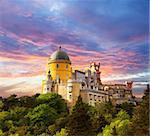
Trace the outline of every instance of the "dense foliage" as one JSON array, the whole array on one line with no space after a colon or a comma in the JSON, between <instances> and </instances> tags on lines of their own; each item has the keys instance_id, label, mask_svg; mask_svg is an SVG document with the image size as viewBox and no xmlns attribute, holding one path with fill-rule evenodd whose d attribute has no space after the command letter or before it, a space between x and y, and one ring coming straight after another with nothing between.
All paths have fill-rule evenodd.
<instances>
[{"instance_id":1,"label":"dense foliage","mask_svg":"<svg viewBox=\"0 0 150 136\"><path fill-rule=\"evenodd\" d=\"M47 93L49 94L40 94L42 95L37 94L33 96L29 97L29 96L18 97L15 95L11 95L10 97L6 98L2 98L0 101L0 131L1 129L0 134L1 132L4 136L11 135L17 135L21 136L26 135L38 135L43 134L45 133L49 135L54 135L51 133L55 133L56 132L51 132L52 127L51 126L55 124L56 124L54 129L58 130L59 132L64 125L62 124L65 123L66 117L68 113L67 105L60 95L51 93Z\"/></svg>"},{"instance_id":2,"label":"dense foliage","mask_svg":"<svg viewBox=\"0 0 150 136\"><path fill-rule=\"evenodd\" d=\"M149 134L149 123L150 125L149 118L149 113L150 109L149 104L149 86L147 90L145 90L145 96L144 94L143 99L140 105L136 106L135 111L131 120L132 121L130 125L131 125L130 128L130 135L137 136L149 136L150 132Z\"/></svg>"},{"instance_id":3,"label":"dense foliage","mask_svg":"<svg viewBox=\"0 0 150 136\"><path fill-rule=\"evenodd\" d=\"M60 95L52 93L44 94L37 94L33 96L27 96L17 97L16 95L12 95L7 98L0 98L0 135L5 136L31 136L35 135L42 136L117 136L148 136L149 132L149 90L145 90L145 95L142 100L140 104L136 106L130 103L125 103L118 105L114 105L110 102L102 103L97 103L94 107L84 103L83 102L81 97L79 97L75 105L70 109L68 109L67 105L64 99Z\"/></svg>"},{"instance_id":4,"label":"dense foliage","mask_svg":"<svg viewBox=\"0 0 150 136\"><path fill-rule=\"evenodd\" d=\"M82 102L82 99L79 95L79 97L75 106L74 106L72 111L70 115L69 116L69 120L66 126L68 136L91 136L95 134L91 131L93 130L92 127L92 122L89 114L88 113L88 106Z\"/></svg>"}]
</instances>

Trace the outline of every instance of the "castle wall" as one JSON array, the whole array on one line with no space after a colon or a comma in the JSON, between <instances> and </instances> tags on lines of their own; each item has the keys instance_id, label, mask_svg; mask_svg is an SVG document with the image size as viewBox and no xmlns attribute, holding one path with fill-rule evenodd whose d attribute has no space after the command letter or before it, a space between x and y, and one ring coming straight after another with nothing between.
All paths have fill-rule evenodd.
<instances>
[{"instance_id":1,"label":"castle wall","mask_svg":"<svg viewBox=\"0 0 150 136\"><path fill-rule=\"evenodd\" d=\"M106 94L102 91L87 90L85 89L86 90L81 90L81 92L80 93L83 100L83 102L87 103L93 106L97 103L99 103L109 101L108 94Z\"/></svg>"},{"instance_id":2,"label":"castle wall","mask_svg":"<svg viewBox=\"0 0 150 136\"><path fill-rule=\"evenodd\" d=\"M57 93L62 96L62 98L66 100L67 98L67 93L66 84L60 84L56 87L58 87L58 89Z\"/></svg>"},{"instance_id":3,"label":"castle wall","mask_svg":"<svg viewBox=\"0 0 150 136\"><path fill-rule=\"evenodd\" d=\"M63 82L68 82L66 81L72 77L72 70L71 65L68 61L64 60L58 60L54 61L50 63L48 63L47 68L47 73L46 71L47 75L49 70L51 72L52 80L59 80Z\"/></svg>"},{"instance_id":4,"label":"castle wall","mask_svg":"<svg viewBox=\"0 0 150 136\"><path fill-rule=\"evenodd\" d=\"M72 73L71 60L70 62L69 58L66 53L62 52L61 53L61 48L56 53L51 56L55 59L50 58L47 65L46 76L46 80L42 80L42 93L52 92L57 93L62 96L63 99L67 100L68 104L72 106L75 105L75 104L80 94L84 102L94 106L96 103L105 102L110 100L114 103L120 103L129 101L129 99L132 99L132 82L127 82L127 86L126 84L112 84L114 85L102 84L101 82L100 73L101 75L100 66L100 62L99 64L93 63L91 63L89 68L84 72L77 70L76 69L72 75Z\"/></svg>"},{"instance_id":5,"label":"castle wall","mask_svg":"<svg viewBox=\"0 0 150 136\"><path fill-rule=\"evenodd\" d=\"M73 82L72 93L72 105L74 105L75 104L77 100L79 95L80 95L80 92L81 84L77 82Z\"/></svg>"}]
</instances>

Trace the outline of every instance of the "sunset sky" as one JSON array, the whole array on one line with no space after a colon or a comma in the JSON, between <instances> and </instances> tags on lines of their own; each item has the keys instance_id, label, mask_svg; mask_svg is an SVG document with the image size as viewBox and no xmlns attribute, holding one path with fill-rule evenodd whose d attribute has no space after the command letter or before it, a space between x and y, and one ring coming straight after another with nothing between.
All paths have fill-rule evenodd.
<instances>
[{"instance_id":1,"label":"sunset sky","mask_svg":"<svg viewBox=\"0 0 150 136\"><path fill-rule=\"evenodd\" d=\"M123 82L127 80L139 81L139 85L149 81L150 72L148 70L149 63L148 26L149 0L1 0L0 3L0 78L0 96L7 96L11 94L16 93L20 95L31 94L41 91L41 83L45 76L45 66L50 55L61 45L63 50L69 54L74 69L79 69L81 70L89 65L89 63L93 61L101 63L101 69L102 73L101 77L103 82ZM141 96L141 92L138 85L136 94Z\"/></svg>"}]
</instances>

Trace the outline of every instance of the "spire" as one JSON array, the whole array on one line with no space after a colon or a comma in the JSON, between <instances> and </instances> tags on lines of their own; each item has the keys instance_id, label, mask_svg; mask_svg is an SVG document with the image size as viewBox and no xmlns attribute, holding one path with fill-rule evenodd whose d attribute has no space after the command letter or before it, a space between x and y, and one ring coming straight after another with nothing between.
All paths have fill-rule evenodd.
<instances>
[{"instance_id":1,"label":"spire","mask_svg":"<svg viewBox=\"0 0 150 136\"><path fill-rule=\"evenodd\" d=\"M59 50L61 50L61 46L59 46Z\"/></svg>"},{"instance_id":2,"label":"spire","mask_svg":"<svg viewBox=\"0 0 150 136\"><path fill-rule=\"evenodd\" d=\"M50 69L48 72L49 76L50 74Z\"/></svg>"}]
</instances>

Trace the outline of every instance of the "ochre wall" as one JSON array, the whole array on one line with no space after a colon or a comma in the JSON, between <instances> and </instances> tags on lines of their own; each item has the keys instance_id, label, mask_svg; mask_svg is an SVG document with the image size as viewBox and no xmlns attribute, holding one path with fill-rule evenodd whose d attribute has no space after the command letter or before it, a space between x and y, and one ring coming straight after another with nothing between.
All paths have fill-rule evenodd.
<instances>
[{"instance_id":1,"label":"ochre wall","mask_svg":"<svg viewBox=\"0 0 150 136\"><path fill-rule=\"evenodd\" d=\"M47 76L49 69L52 77L52 80L56 80L57 78L57 74L62 82L66 82L67 80L71 78L72 74L72 70L70 61L64 60L57 60L49 62L47 66L46 74ZM58 63L59 67L57 69L57 65ZM68 68L66 67L68 64Z\"/></svg>"},{"instance_id":2,"label":"ochre wall","mask_svg":"<svg viewBox=\"0 0 150 136\"><path fill-rule=\"evenodd\" d=\"M67 94L66 85L60 84L59 83L58 90L58 94L62 96L62 98L66 100L67 98Z\"/></svg>"},{"instance_id":3,"label":"ochre wall","mask_svg":"<svg viewBox=\"0 0 150 136\"><path fill-rule=\"evenodd\" d=\"M78 97L80 94L80 83L76 82L73 82L72 95L72 105L75 105L76 101L77 101Z\"/></svg>"}]
</instances>

